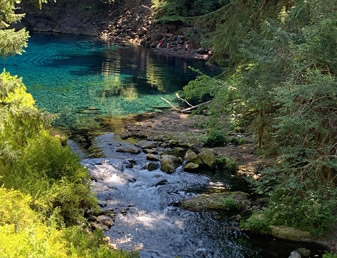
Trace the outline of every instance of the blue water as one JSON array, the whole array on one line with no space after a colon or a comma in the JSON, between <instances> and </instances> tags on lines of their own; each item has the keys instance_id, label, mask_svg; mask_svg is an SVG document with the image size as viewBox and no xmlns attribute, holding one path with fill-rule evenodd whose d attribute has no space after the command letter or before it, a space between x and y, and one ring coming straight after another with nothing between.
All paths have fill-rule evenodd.
<instances>
[{"instance_id":1,"label":"blue water","mask_svg":"<svg viewBox=\"0 0 337 258\"><path fill-rule=\"evenodd\" d=\"M189 66L199 69L208 74L213 74L217 72L202 61L174 57L160 56L145 48L121 45L109 45L93 38L78 36L64 36L49 34L33 34L30 39L25 53L0 61L0 70L4 68L12 74L16 74L22 77L27 89L35 99L38 107L52 113L57 113L60 117L55 121L56 125L68 128L86 128L95 127L97 120L103 117L109 117L148 112L168 105L160 97L175 101L174 93L196 77L196 73L190 70Z\"/></svg>"}]
</instances>

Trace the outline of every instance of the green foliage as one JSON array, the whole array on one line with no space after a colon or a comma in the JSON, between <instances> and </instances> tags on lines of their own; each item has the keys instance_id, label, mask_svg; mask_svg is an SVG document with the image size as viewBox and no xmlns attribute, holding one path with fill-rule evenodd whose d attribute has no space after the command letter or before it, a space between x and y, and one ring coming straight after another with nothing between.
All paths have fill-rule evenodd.
<instances>
[{"instance_id":1,"label":"green foliage","mask_svg":"<svg viewBox=\"0 0 337 258\"><path fill-rule=\"evenodd\" d=\"M52 225L47 225L40 220L40 214L37 214L31 207L33 204L32 198L28 195L23 194L18 191L0 188L0 257L51 257L55 258L66 257L86 257L90 258L103 257L119 258L130 257L139 257L135 254L121 251L110 250L103 240L103 235L100 231L88 234L85 230L79 227L57 228Z\"/></svg>"},{"instance_id":2,"label":"green foliage","mask_svg":"<svg viewBox=\"0 0 337 258\"><path fill-rule=\"evenodd\" d=\"M240 224L240 226L244 229L246 229L254 232L263 233L268 233L270 224L271 224L269 220L265 215L264 213L260 211L261 212L257 212L250 216L246 221L242 221Z\"/></svg>"},{"instance_id":3,"label":"green foliage","mask_svg":"<svg viewBox=\"0 0 337 258\"><path fill-rule=\"evenodd\" d=\"M330 188L318 189L319 190L314 189L308 190L302 189L297 185L291 187L285 188L278 187L273 193L267 209L265 210L266 215L274 225L284 225L301 229L301 230L308 231L316 235L322 235L327 228L332 224L336 222L335 211L336 213L336 191Z\"/></svg>"},{"instance_id":4,"label":"green foliage","mask_svg":"<svg viewBox=\"0 0 337 258\"><path fill-rule=\"evenodd\" d=\"M238 166L236 162L231 159L227 157L221 157L217 159L217 164L219 168L229 170L231 172L236 172L238 168Z\"/></svg>"},{"instance_id":5,"label":"green foliage","mask_svg":"<svg viewBox=\"0 0 337 258\"><path fill-rule=\"evenodd\" d=\"M313 0L309 1L264 1L260 0L248 1L234 1L213 13L198 18L194 21L201 25L206 23L210 30L208 42L216 52L212 60L221 63L225 56L229 57L229 66L219 78L212 78L202 75L183 89L186 98L202 101L213 99L208 106L210 114L221 123L226 118L233 126L246 124L255 132L257 143L261 153L275 159L275 165L261 172L262 176L257 185L257 192L266 193L272 198L264 213L272 224L293 226L319 235L331 224L335 223L336 201L335 193L337 173L337 90L337 41L337 10L334 1Z\"/></svg>"},{"instance_id":6,"label":"green foliage","mask_svg":"<svg viewBox=\"0 0 337 258\"><path fill-rule=\"evenodd\" d=\"M323 254L323 258L337 258L337 254L331 253L326 252L326 253Z\"/></svg>"},{"instance_id":7,"label":"green foliage","mask_svg":"<svg viewBox=\"0 0 337 258\"><path fill-rule=\"evenodd\" d=\"M184 21L184 17L200 16L201 15L207 14L216 10L227 4L230 1L226 0L169 0L152 0L153 6L155 10L156 15L160 22L167 21L171 19L172 21L172 17L180 17L180 20Z\"/></svg>"},{"instance_id":8,"label":"green foliage","mask_svg":"<svg viewBox=\"0 0 337 258\"><path fill-rule=\"evenodd\" d=\"M37 204L37 208L40 212L46 218L50 218L56 220L61 224L65 224L66 226L77 225L85 225L86 221L84 217L85 214L88 210L93 211L98 210L97 201L93 194L91 193L88 185L78 183L74 183L64 180L59 183L52 185L54 186L42 195L39 199L39 203Z\"/></svg>"},{"instance_id":9,"label":"green foliage","mask_svg":"<svg viewBox=\"0 0 337 258\"><path fill-rule=\"evenodd\" d=\"M204 145L207 146L212 147L219 146L223 146L226 141L226 138L223 131L217 130L211 130L207 135L204 141Z\"/></svg>"}]
</instances>

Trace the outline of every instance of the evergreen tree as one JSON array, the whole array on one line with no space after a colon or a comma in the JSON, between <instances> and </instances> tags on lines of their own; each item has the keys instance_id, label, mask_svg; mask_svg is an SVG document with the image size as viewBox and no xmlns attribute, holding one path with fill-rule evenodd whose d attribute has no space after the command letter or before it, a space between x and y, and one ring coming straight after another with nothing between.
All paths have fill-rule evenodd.
<instances>
[{"instance_id":1,"label":"evergreen tree","mask_svg":"<svg viewBox=\"0 0 337 258\"><path fill-rule=\"evenodd\" d=\"M211 79L204 75L184 88L186 98L197 96L201 99L205 96L211 96L213 100L209 107L215 119L230 115L231 122L249 125L254 129L260 149L266 155L272 156L276 161L274 166L262 171L262 179L256 184L259 192L268 193L271 197L269 207L265 210L269 223L292 226L318 233L322 233L327 226L335 222L337 170L337 50L337 8L336 1L313 0L309 1L246 1L241 0L232 2L217 12L217 25L208 42L215 50L214 61L221 63L225 56L229 57L228 65L221 77ZM198 17L197 23L201 23L210 16ZM303 218L303 211L311 215Z\"/></svg>"}]
</instances>

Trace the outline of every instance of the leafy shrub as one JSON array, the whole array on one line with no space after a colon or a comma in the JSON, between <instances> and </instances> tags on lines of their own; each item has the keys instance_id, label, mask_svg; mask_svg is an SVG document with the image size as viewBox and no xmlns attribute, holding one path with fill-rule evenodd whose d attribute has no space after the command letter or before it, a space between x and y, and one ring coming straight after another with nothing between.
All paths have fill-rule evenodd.
<instances>
[{"instance_id":1,"label":"leafy shrub","mask_svg":"<svg viewBox=\"0 0 337 258\"><path fill-rule=\"evenodd\" d=\"M260 211L253 214L245 221L241 222L241 227L255 232L262 233L268 233L269 231L270 222L263 212Z\"/></svg>"},{"instance_id":2,"label":"leafy shrub","mask_svg":"<svg viewBox=\"0 0 337 258\"><path fill-rule=\"evenodd\" d=\"M90 211L94 211L98 209L97 201L93 194L91 193L88 185L70 182L65 180L61 180L58 184L54 184L52 188L47 191L40 197L39 202L36 207L45 218L52 218L58 220L60 225L64 223L66 226L79 225L85 225L86 221L84 217L85 213Z\"/></svg>"},{"instance_id":3,"label":"leafy shrub","mask_svg":"<svg viewBox=\"0 0 337 258\"><path fill-rule=\"evenodd\" d=\"M312 233L315 235L322 235L329 226L336 222L336 218L335 214L336 210L336 194L328 188L314 191L314 190L299 191L298 189L280 189L280 188L273 192L266 213L272 224L277 225L284 225L301 229Z\"/></svg>"},{"instance_id":4,"label":"leafy shrub","mask_svg":"<svg viewBox=\"0 0 337 258\"><path fill-rule=\"evenodd\" d=\"M31 196L19 192L19 191L0 188L0 257L38 257L64 258L68 257L109 258L139 257L134 253L127 253L122 251L112 250L107 246L103 240L103 235L101 232L87 233L83 228L77 227L62 228L57 229L54 225L48 225L39 220L40 216L30 207L33 202Z\"/></svg>"},{"instance_id":5,"label":"leafy shrub","mask_svg":"<svg viewBox=\"0 0 337 258\"><path fill-rule=\"evenodd\" d=\"M226 138L223 132L224 131L217 130L213 130L209 132L203 142L205 146L213 147L218 146L223 146L227 139Z\"/></svg>"},{"instance_id":6,"label":"leafy shrub","mask_svg":"<svg viewBox=\"0 0 337 258\"><path fill-rule=\"evenodd\" d=\"M71 227L64 230L62 237L67 241L69 249L75 254L79 257L84 257L97 258L95 257L103 258L107 257L116 258L124 258L139 257L137 253L133 252L125 252L122 250L111 250L106 244L103 240L104 236L101 231L97 231L90 233L88 238L88 233L80 227Z\"/></svg>"},{"instance_id":7,"label":"leafy shrub","mask_svg":"<svg viewBox=\"0 0 337 258\"><path fill-rule=\"evenodd\" d=\"M32 198L28 195L26 195L18 191L12 190L8 190L4 188L0 188L0 226L3 226L7 224L11 224L14 225L16 230L19 230L29 224L33 223L37 221L37 217L34 211L30 207L32 202Z\"/></svg>"},{"instance_id":8,"label":"leafy shrub","mask_svg":"<svg viewBox=\"0 0 337 258\"><path fill-rule=\"evenodd\" d=\"M327 252L323 254L323 258L337 258L337 254L333 253L329 253Z\"/></svg>"},{"instance_id":9,"label":"leafy shrub","mask_svg":"<svg viewBox=\"0 0 337 258\"><path fill-rule=\"evenodd\" d=\"M231 136L233 137L229 137L228 142L229 142L235 145L240 145L245 144L249 141L246 138L242 137L237 137Z\"/></svg>"}]
</instances>

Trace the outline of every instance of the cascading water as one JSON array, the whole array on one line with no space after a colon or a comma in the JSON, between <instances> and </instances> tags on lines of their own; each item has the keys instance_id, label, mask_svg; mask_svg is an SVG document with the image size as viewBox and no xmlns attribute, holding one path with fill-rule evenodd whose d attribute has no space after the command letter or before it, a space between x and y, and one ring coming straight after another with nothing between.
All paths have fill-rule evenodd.
<instances>
[{"instance_id":1,"label":"cascading water","mask_svg":"<svg viewBox=\"0 0 337 258\"><path fill-rule=\"evenodd\" d=\"M193 196L197 192L208 187L211 181L208 177L200 175L187 173L180 168L174 174L166 174L158 169L150 172L144 168L147 161L144 153L136 154L119 153L115 151L118 146L127 144L115 140L113 134L106 134L96 138L95 143L103 152L105 159L84 159L82 163L88 168L95 181L92 185L101 205L105 206L104 209L113 210L116 215L114 226L106 233L119 248L130 250L139 250L141 257L240 257L253 256L258 253L240 243L246 241L245 237L233 222L216 220L217 214L210 212L196 213L180 209L175 204L183 199Z\"/></svg>"},{"instance_id":2,"label":"cascading water","mask_svg":"<svg viewBox=\"0 0 337 258\"><path fill-rule=\"evenodd\" d=\"M151 171L144 169L147 163L146 156L143 152L135 154L115 152L120 146L129 146L129 143L119 141L113 134L105 134L94 139L94 147L100 149L105 158L83 159L82 164L87 167L93 179L92 190L96 192L102 209L113 211L115 223L105 234L110 237L112 243L116 244L117 248L128 250L138 250L141 257L147 258L152 257L205 257L210 258L269 257L287 257L291 251L297 248L299 244L267 238L249 236L240 230L237 223L223 218L216 212L193 212L182 209L176 205L179 201L198 194L202 191L214 187L226 188L229 182L214 180L204 175L185 173L180 166L174 174L167 174L158 169ZM84 154L71 140L70 144L75 152L84 158ZM300 246L308 247L308 245L301 242ZM309 244L310 248L318 248L313 246Z\"/></svg>"}]
</instances>

